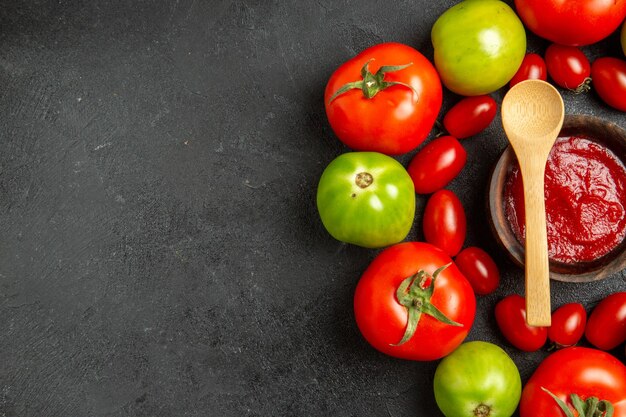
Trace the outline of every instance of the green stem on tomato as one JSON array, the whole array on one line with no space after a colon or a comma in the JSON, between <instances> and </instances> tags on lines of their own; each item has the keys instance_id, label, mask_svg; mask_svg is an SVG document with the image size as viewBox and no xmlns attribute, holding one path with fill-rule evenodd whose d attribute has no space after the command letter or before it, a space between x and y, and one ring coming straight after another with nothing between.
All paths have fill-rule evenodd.
<instances>
[{"instance_id":1,"label":"green stem on tomato","mask_svg":"<svg viewBox=\"0 0 626 417\"><path fill-rule=\"evenodd\" d=\"M589 397L583 402L581 397L574 393L570 395L570 400L575 410L578 414L578 417L612 417L614 412L613 404L606 400L600 400L596 397ZM545 388L541 387L542 390L550 395L556 402L567 417L575 417L572 411L564 401Z\"/></svg>"},{"instance_id":2,"label":"green stem on tomato","mask_svg":"<svg viewBox=\"0 0 626 417\"><path fill-rule=\"evenodd\" d=\"M329 104L339 96L353 89L361 89L365 97L369 99L373 98L377 93L389 87L396 85L403 86L412 90L415 96L419 96L415 88L406 83L394 81L388 82L384 80L385 74L387 73L399 71L412 65L412 63L396 66L381 66L375 74L371 73L369 70L369 64L372 60L368 60L361 69L361 74L362 80L346 83L333 94L329 100Z\"/></svg>"},{"instance_id":3,"label":"green stem on tomato","mask_svg":"<svg viewBox=\"0 0 626 417\"><path fill-rule=\"evenodd\" d=\"M429 315L443 323L454 326L461 326L463 325L450 319L436 307L430 301L434 292L435 281L440 273L451 264L446 264L435 271L431 276L422 270L404 279L397 288L396 295L398 302L406 308L408 316L405 332L401 340L396 344L390 344L393 346L399 346L407 342L414 335L420 320L422 313Z\"/></svg>"}]
</instances>

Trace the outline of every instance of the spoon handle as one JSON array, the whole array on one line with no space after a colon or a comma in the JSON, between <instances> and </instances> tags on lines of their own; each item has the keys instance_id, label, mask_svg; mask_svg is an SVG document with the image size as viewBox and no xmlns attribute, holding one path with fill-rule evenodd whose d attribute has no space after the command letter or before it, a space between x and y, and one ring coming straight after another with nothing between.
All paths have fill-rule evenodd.
<instances>
[{"instance_id":1,"label":"spoon handle","mask_svg":"<svg viewBox=\"0 0 626 417\"><path fill-rule=\"evenodd\" d=\"M534 163L529 163L526 167L522 167L523 184L524 188L525 214L526 231L525 252L526 320L530 326L550 326L551 321L549 269L544 189L545 158L543 164L536 160L531 159Z\"/></svg>"}]
</instances>

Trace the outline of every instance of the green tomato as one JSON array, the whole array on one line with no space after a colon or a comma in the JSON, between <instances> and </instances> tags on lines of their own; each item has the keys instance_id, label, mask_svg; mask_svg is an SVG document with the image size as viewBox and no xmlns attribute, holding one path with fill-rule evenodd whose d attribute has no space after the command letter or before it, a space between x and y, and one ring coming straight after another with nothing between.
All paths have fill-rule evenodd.
<instances>
[{"instance_id":1,"label":"green tomato","mask_svg":"<svg viewBox=\"0 0 626 417\"><path fill-rule=\"evenodd\" d=\"M499 346L486 342L476 341L463 344L440 362L436 370L434 380L434 390L436 402L443 414L447 417L510 417L515 411L520 400L522 386L520 374L514 362Z\"/></svg>"},{"instance_id":2,"label":"green tomato","mask_svg":"<svg viewBox=\"0 0 626 417\"><path fill-rule=\"evenodd\" d=\"M369 248L379 248L400 242L406 237L413 223L415 211L415 194L413 182L404 167L393 158L376 152L351 152L342 154L330 163L322 174L317 191L317 207L324 226L333 237L341 241Z\"/></svg>"},{"instance_id":3,"label":"green tomato","mask_svg":"<svg viewBox=\"0 0 626 417\"><path fill-rule=\"evenodd\" d=\"M488 94L506 85L519 69L526 52L526 34L522 23L510 6L500 0L465 0L449 9L440 16L433 26L431 36L434 49L434 57L435 65L446 87L457 94L468 96Z\"/></svg>"}]
</instances>

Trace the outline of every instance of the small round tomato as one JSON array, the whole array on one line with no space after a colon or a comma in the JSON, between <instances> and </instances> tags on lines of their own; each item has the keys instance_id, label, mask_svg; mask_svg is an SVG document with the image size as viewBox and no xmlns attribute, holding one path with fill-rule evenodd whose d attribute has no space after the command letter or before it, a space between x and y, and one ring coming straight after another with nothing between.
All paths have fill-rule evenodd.
<instances>
[{"instance_id":1,"label":"small round tomato","mask_svg":"<svg viewBox=\"0 0 626 417\"><path fill-rule=\"evenodd\" d=\"M448 9L440 16L432 27L431 36L434 52L434 61L443 83L448 89L460 95L469 96L488 94L507 84L520 66L526 51L526 34L522 23L510 6L501 1L462 1Z\"/></svg>"},{"instance_id":2,"label":"small round tomato","mask_svg":"<svg viewBox=\"0 0 626 417\"><path fill-rule=\"evenodd\" d=\"M551 325L548 329L548 339L558 348L572 346L578 343L584 333L585 329L587 315L584 306L579 303L568 303L560 307L552 313L551 321Z\"/></svg>"},{"instance_id":3,"label":"small round tomato","mask_svg":"<svg viewBox=\"0 0 626 417\"><path fill-rule=\"evenodd\" d=\"M442 86L438 75L432 64L418 51L406 45L395 43L383 43L366 49L339 67L331 76L326 87L324 97L327 116L330 124L337 137L350 148L361 151L375 151L391 155L403 154L417 147L427 136L432 128L437 117L442 103Z\"/></svg>"},{"instance_id":4,"label":"small round tomato","mask_svg":"<svg viewBox=\"0 0 626 417\"><path fill-rule=\"evenodd\" d=\"M607 57L595 59L592 65L591 70L591 74L595 91L605 103L614 108L622 111L626 111L626 61L615 58Z\"/></svg>"},{"instance_id":5,"label":"small round tomato","mask_svg":"<svg viewBox=\"0 0 626 417\"><path fill-rule=\"evenodd\" d=\"M369 248L383 247L403 240L407 235L413 223L415 211L415 195L412 180L402 165L391 157L376 152L352 152L340 155L327 166L320 179L317 192L317 206L323 224L330 234L338 240Z\"/></svg>"},{"instance_id":6,"label":"small round tomato","mask_svg":"<svg viewBox=\"0 0 626 417\"><path fill-rule=\"evenodd\" d=\"M390 247L382 251L370 264L357 284L354 297L354 307L357 326L366 340L376 349L391 356L413 360L435 360L447 355L462 343L470 330L474 319L476 306L474 294L470 285L450 259L443 251L427 243L419 242L405 242Z\"/></svg>"},{"instance_id":7,"label":"small round tomato","mask_svg":"<svg viewBox=\"0 0 626 417\"><path fill-rule=\"evenodd\" d=\"M582 347L569 347L557 351L546 358L539 366L528 381L523 390L519 407L520 417L528 417L599 416L609 416L605 412L611 405L613 409L612 417L626 417L626 366L610 354L594 349ZM590 411L593 407L597 412Z\"/></svg>"},{"instance_id":8,"label":"small round tomato","mask_svg":"<svg viewBox=\"0 0 626 417\"><path fill-rule=\"evenodd\" d=\"M547 327L541 327L529 326L526 322L526 316L525 301L524 297L517 295L509 295L501 300L496 304L495 313L496 321L500 330L503 335L512 345L521 350L530 352L538 350L545 345L547 338Z\"/></svg>"},{"instance_id":9,"label":"small round tomato","mask_svg":"<svg viewBox=\"0 0 626 417\"><path fill-rule=\"evenodd\" d=\"M494 99L487 95L482 95L462 99L449 110L444 117L443 124L446 130L453 136L459 139L466 138L478 134L487 128L491 123L496 115L497 105Z\"/></svg>"},{"instance_id":10,"label":"small round tomato","mask_svg":"<svg viewBox=\"0 0 626 417\"><path fill-rule=\"evenodd\" d=\"M480 248L476 247L469 247L462 250L456 257L454 261L459 269L470 283L476 294L482 295L486 295L495 291L499 285L500 279L499 269L489 254Z\"/></svg>"},{"instance_id":11,"label":"small round tomato","mask_svg":"<svg viewBox=\"0 0 626 417\"><path fill-rule=\"evenodd\" d=\"M613 349L626 340L626 292L618 292L605 297L592 311L589 317L585 333L585 337L591 344L600 349L605 350L609 350Z\"/></svg>"},{"instance_id":12,"label":"small round tomato","mask_svg":"<svg viewBox=\"0 0 626 417\"><path fill-rule=\"evenodd\" d=\"M464 209L461 202L455 194L449 190L439 190L431 196L426 205L423 217L423 231L426 242L430 243L440 248L450 256L455 256L461 249L464 243L466 235L466 218Z\"/></svg>"},{"instance_id":13,"label":"small round tomato","mask_svg":"<svg viewBox=\"0 0 626 417\"><path fill-rule=\"evenodd\" d=\"M547 70L545 61L540 55L533 53L528 53L524 58L520 67L511 80L509 85L512 87L522 81L533 79L537 79L545 81L547 80Z\"/></svg>"},{"instance_id":14,"label":"small round tomato","mask_svg":"<svg viewBox=\"0 0 626 417\"><path fill-rule=\"evenodd\" d=\"M589 61L582 51L577 47L552 44L546 49L545 58L548 73L558 86L579 92L588 91L591 72L591 67Z\"/></svg>"},{"instance_id":15,"label":"small round tomato","mask_svg":"<svg viewBox=\"0 0 626 417\"><path fill-rule=\"evenodd\" d=\"M626 0L515 0L516 11L528 29L541 37L562 45L582 46L595 43L607 37L616 30L626 16Z\"/></svg>"},{"instance_id":16,"label":"small round tomato","mask_svg":"<svg viewBox=\"0 0 626 417\"><path fill-rule=\"evenodd\" d=\"M414 156L409 165L407 170L412 179L414 184L415 192L419 194L429 194L443 188L459 174L465 165L467 158L467 154L465 150L458 140L451 136L443 136L432 140L428 143Z\"/></svg>"},{"instance_id":17,"label":"small round tomato","mask_svg":"<svg viewBox=\"0 0 626 417\"><path fill-rule=\"evenodd\" d=\"M508 417L512 415L516 409L521 395L522 385L520 375L516 365L503 349L493 344L481 341L474 341L463 344L453 352L442 360L437 367L434 378L434 393L437 404L442 412L446 417L469 416L495 416Z\"/></svg>"}]
</instances>

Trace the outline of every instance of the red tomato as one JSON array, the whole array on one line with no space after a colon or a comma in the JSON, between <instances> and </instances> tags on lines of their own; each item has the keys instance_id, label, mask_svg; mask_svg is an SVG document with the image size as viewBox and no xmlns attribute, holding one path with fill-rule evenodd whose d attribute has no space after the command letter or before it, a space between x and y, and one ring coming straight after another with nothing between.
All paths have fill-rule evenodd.
<instances>
[{"instance_id":1,"label":"red tomato","mask_svg":"<svg viewBox=\"0 0 626 417\"><path fill-rule=\"evenodd\" d=\"M540 55L533 53L529 53L524 58L520 67L517 72L510 81L510 87L512 87L516 84L522 81L532 79L547 80L547 70L545 61Z\"/></svg>"},{"instance_id":2,"label":"red tomato","mask_svg":"<svg viewBox=\"0 0 626 417\"><path fill-rule=\"evenodd\" d=\"M352 149L364 151L375 151L392 155L405 153L417 147L428 135L438 115L442 101L442 86L438 75L433 65L418 51L408 46L397 43L385 43L376 45L365 50L339 67L331 76L326 87L324 97L327 116L333 130L340 140Z\"/></svg>"},{"instance_id":3,"label":"red tomato","mask_svg":"<svg viewBox=\"0 0 626 417\"><path fill-rule=\"evenodd\" d=\"M499 269L491 257L483 250L477 247L469 247L462 250L456 257L454 261L459 269L470 283L476 294L483 295L489 294L495 291L499 285L500 279Z\"/></svg>"},{"instance_id":4,"label":"red tomato","mask_svg":"<svg viewBox=\"0 0 626 417\"><path fill-rule=\"evenodd\" d=\"M566 347L575 345L580 340L584 333L585 329L587 315L584 306L579 303L570 303L562 306L552 313L551 325L548 329L548 339L558 348Z\"/></svg>"},{"instance_id":5,"label":"red tomato","mask_svg":"<svg viewBox=\"0 0 626 417\"><path fill-rule=\"evenodd\" d=\"M560 86L578 92L588 91L589 87L591 68L589 61L582 51L576 47L552 44L546 49L545 57L548 73L553 80Z\"/></svg>"},{"instance_id":6,"label":"red tomato","mask_svg":"<svg viewBox=\"0 0 626 417\"><path fill-rule=\"evenodd\" d=\"M461 249L464 243L466 235L466 218L464 209L459 199L452 191L446 190L439 190L431 196L426 205L423 217L423 229L425 240L441 249L450 256L455 256Z\"/></svg>"},{"instance_id":7,"label":"red tomato","mask_svg":"<svg viewBox=\"0 0 626 417\"><path fill-rule=\"evenodd\" d=\"M617 292L606 297L594 308L589 317L585 332L585 336L590 343L600 349L605 350L611 350L626 340L626 292Z\"/></svg>"},{"instance_id":8,"label":"red tomato","mask_svg":"<svg viewBox=\"0 0 626 417\"><path fill-rule=\"evenodd\" d=\"M435 360L448 354L461 344L469 332L474 319L476 306L474 294L470 285L450 259L443 251L429 244L421 242L405 242L390 247L382 251L367 268L357 285L354 298L355 317L358 327L366 340L375 348L382 352L395 357L414 360Z\"/></svg>"},{"instance_id":9,"label":"red tomato","mask_svg":"<svg viewBox=\"0 0 626 417\"><path fill-rule=\"evenodd\" d=\"M515 0L516 10L526 27L539 36L559 44L566 45L580 46L595 43L605 38L615 31L626 16L626 0Z\"/></svg>"},{"instance_id":10,"label":"red tomato","mask_svg":"<svg viewBox=\"0 0 626 417\"><path fill-rule=\"evenodd\" d=\"M499 328L504 337L514 346L521 350L530 352L538 350L546 343L548 331L546 327L539 327L529 326L526 322L526 318L525 301L524 297L517 295L509 295L501 300L496 304L495 313L496 320Z\"/></svg>"},{"instance_id":11,"label":"red tomato","mask_svg":"<svg viewBox=\"0 0 626 417\"><path fill-rule=\"evenodd\" d=\"M408 166L407 170L413 181L416 193L421 194L429 194L443 188L459 174L465 165L467 158L467 154L465 150L458 140L451 136L442 136L431 141L424 146L413 158Z\"/></svg>"},{"instance_id":12,"label":"red tomato","mask_svg":"<svg viewBox=\"0 0 626 417\"><path fill-rule=\"evenodd\" d=\"M575 414L571 412L575 409L572 400L573 393L581 399L582 406L587 406L582 402L593 401L592 397L600 401L605 401L611 403L614 409L613 417L626 417L626 367L618 360L608 353L594 349L582 347L569 347L558 351L549 356L540 364L523 389L520 404L520 417L562 417L567 415L562 410L557 401L550 393L562 401L573 415L583 417L587 415L599 416L604 414L599 411L595 414L588 414L580 410Z\"/></svg>"},{"instance_id":13,"label":"red tomato","mask_svg":"<svg viewBox=\"0 0 626 417\"><path fill-rule=\"evenodd\" d=\"M490 125L496 114L497 109L497 105L494 99L488 95L468 97L461 100L452 107L446 114L443 120L443 124L446 130L453 136L459 139L466 138L480 133Z\"/></svg>"},{"instance_id":14,"label":"red tomato","mask_svg":"<svg viewBox=\"0 0 626 417\"><path fill-rule=\"evenodd\" d=\"M622 111L626 111L626 61L615 58L607 57L595 59L591 68L591 74L595 90L603 101L614 108Z\"/></svg>"}]
</instances>

